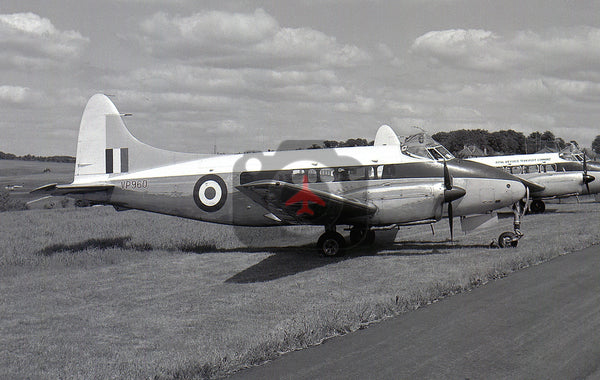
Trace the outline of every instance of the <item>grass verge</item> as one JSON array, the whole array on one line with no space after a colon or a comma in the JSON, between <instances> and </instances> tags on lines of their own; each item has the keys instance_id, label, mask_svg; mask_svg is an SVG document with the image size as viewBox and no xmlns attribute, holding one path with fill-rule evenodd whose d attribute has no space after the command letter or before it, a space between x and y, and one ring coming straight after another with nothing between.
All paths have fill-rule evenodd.
<instances>
[{"instance_id":1,"label":"grass verge","mask_svg":"<svg viewBox=\"0 0 600 380\"><path fill-rule=\"evenodd\" d=\"M0 222L0 351L0 377L77 378L212 378L274 358L281 353L317 344L330 337L354 331L377 321L422 306L452 294L462 292L519 269L600 242L600 229L597 223L600 203L548 205L549 214L525 216L523 231L527 234L516 249L489 249L486 245L503 231L510 229L511 220L502 220L499 226L457 238L455 243L448 242L447 226L440 223L433 238L428 226L402 229L396 242L369 249L351 250L345 258L331 260L317 255L311 245L322 231L313 228L277 229L248 229L246 233L255 239L240 238L236 229L134 211L118 213L107 207L3 213ZM251 248L243 244L253 240Z\"/></svg>"}]
</instances>

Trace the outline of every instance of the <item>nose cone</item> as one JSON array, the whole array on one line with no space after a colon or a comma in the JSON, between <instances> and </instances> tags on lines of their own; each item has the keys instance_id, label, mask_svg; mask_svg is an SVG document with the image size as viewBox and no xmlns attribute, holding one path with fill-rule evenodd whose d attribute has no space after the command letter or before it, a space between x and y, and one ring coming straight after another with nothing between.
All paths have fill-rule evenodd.
<instances>
[{"instance_id":1,"label":"nose cone","mask_svg":"<svg viewBox=\"0 0 600 380\"><path fill-rule=\"evenodd\" d=\"M526 187L519 179L515 177L515 182L512 182L508 192L511 204L517 202L526 197Z\"/></svg>"}]
</instances>

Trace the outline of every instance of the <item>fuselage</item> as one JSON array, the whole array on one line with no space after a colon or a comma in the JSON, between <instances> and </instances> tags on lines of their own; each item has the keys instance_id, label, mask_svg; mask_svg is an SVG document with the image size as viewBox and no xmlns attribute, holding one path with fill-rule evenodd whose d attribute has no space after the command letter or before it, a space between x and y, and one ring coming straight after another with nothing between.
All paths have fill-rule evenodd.
<instances>
[{"instance_id":1,"label":"fuselage","mask_svg":"<svg viewBox=\"0 0 600 380\"><path fill-rule=\"evenodd\" d=\"M253 226L273 226L293 223L276 217L271 210L251 199L238 189L239 186L262 180L274 180L302 186L304 180L308 189L326 192L355 201L370 205L377 211L365 216L368 225L384 225L408 223L426 220L440 220L444 211L444 203L440 197L444 193L443 163L402 154L398 146L361 147L270 152L213 156L135 172L102 174L77 177L78 186L89 182L113 185L113 189L106 193L81 194L79 197L124 208L138 209L217 223ZM464 189L467 194L453 201L454 216L485 213L514 203L525 196L525 188L519 179L501 170L478 163L453 159L447 162L454 186ZM336 224L354 224L358 221L339 219ZM313 206L310 202L306 204L310 210Z\"/></svg>"}]
</instances>

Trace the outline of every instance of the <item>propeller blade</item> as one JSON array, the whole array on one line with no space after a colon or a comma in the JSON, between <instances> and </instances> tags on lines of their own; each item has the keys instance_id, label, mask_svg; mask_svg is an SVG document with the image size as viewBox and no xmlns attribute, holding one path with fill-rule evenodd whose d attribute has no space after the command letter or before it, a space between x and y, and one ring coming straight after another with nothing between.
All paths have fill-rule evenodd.
<instances>
[{"instance_id":1,"label":"propeller blade","mask_svg":"<svg viewBox=\"0 0 600 380\"><path fill-rule=\"evenodd\" d=\"M594 181L595 177L591 175L588 174L587 159L587 158L586 154L584 149L583 156L583 183L585 184L587 191L588 194L591 194L590 190L589 183Z\"/></svg>"},{"instance_id":2,"label":"propeller blade","mask_svg":"<svg viewBox=\"0 0 600 380\"><path fill-rule=\"evenodd\" d=\"M453 213L452 204L450 201L448 204L448 214L450 233L450 239L452 243L453 241Z\"/></svg>"},{"instance_id":3,"label":"propeller blade","mask_svg":"<svg viewBox=\"0 0 600 380\"><path fill-rule=\"evenodd\" d=\"M443 163L444 185L446 190L451 190L452 188L452 179L449 173L449 171L446 160L445 159Z\"/></svg>"}]
</instances>

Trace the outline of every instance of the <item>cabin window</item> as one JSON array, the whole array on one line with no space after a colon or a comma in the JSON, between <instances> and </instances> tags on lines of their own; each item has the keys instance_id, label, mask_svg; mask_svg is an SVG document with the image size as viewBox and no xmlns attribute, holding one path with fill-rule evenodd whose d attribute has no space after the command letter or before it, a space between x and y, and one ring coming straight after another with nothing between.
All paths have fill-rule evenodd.
<instances>
[{"instance_id":1,"label":"cabin window","mask_svg":"<svg viewBox=\"0 0 600 380\"><path fill-rule=\"evenodd\" d=\"M292 170L292 183L297 184L302 184L304 179L305 170L303 169L296 169Z\"/></svg>"},{"instance_id":2,"label":"cabin window","mask_svg":"<svg viewBox=\"0 0 600 380\"><path fill-rule=\"evenodd\" d=\"M330 168L323 168L321 169L317 169L317 170L319 177L319 182L330 182L334 181L334 169Z\"/></svg>"}]
</instances>

